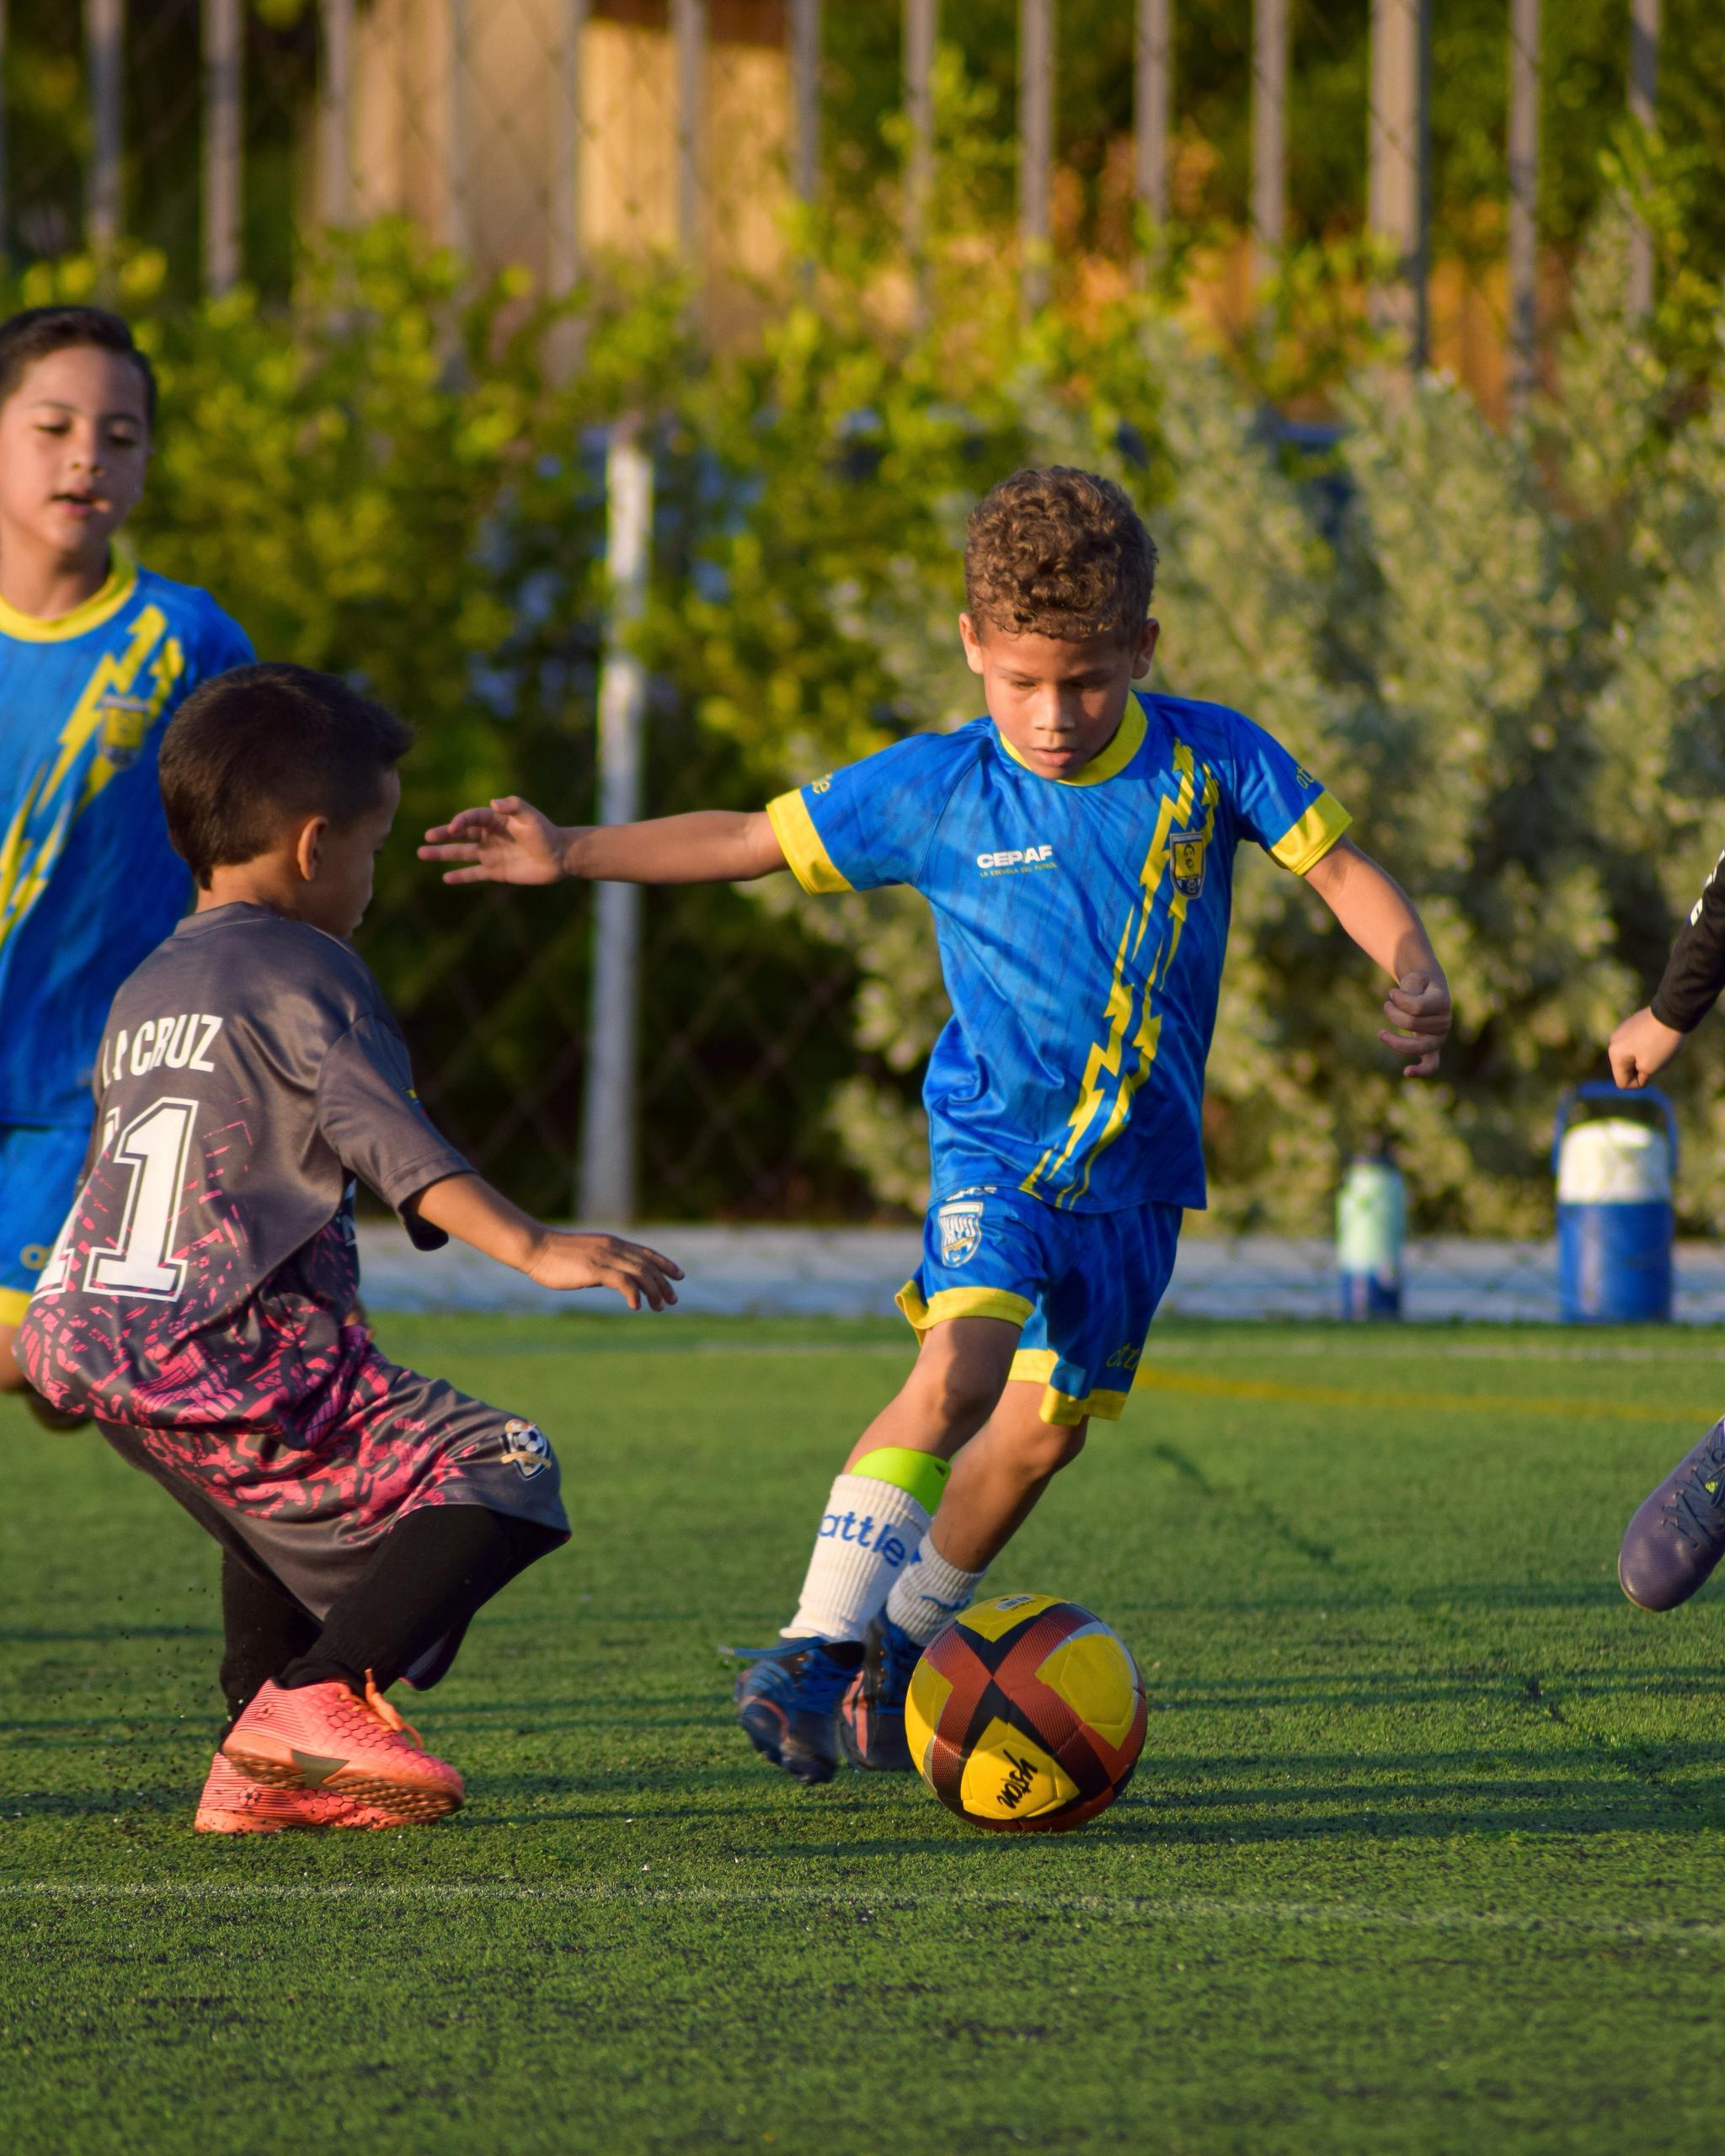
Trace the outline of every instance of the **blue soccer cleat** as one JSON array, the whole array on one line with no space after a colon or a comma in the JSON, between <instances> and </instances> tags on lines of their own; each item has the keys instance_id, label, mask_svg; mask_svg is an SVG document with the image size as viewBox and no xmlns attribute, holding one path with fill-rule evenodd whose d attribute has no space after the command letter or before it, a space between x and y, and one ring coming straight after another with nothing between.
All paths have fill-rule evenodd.
<instances>
[{"instance_id":1,"label":"blue soccer cleat","mask_svg":"<svg viewBox=\"0 0 1725 2156\"><path fill-rule=\"evenodd\" d=\"M1669 1609L1690 1598L1706 1581L1725 1552L1725 1420L1721 1420L1642 1502L1626 1529L1620 1552L1619 1578L1626 1595L1636 1604L1649 1610Z\"/></svg>"},{"instance_id":2,"label":"blue soccer cleat","mask_svg":"<svg viewBox=\"0 0 1725 2156\"><path fill-rule=\"evenodd\" d=\"M846 1757L859 1769L911 1772L915 1766L905 1733L905 1706L913 1671L922 1653L924 1646L883 1613L869 1627L865 1637L863 1664L845 1694L840 1716L840 1740Z\"/></svg>"},{"instance_id":3,"label":"blue soccer cleat","mask_svg":"<svg viewBox=\"0 0 1725 2156\"><path fill-rule=\"evenodd\" d=\"M808 1786L830 1780L838 1765L836 1728L840 1700L856 1674L863 1652L861 1644L804 1637L761 1652L738 1678L734 1692L739 1721L756 1748L772 1762Z\"/></svg>"}]
</instances>

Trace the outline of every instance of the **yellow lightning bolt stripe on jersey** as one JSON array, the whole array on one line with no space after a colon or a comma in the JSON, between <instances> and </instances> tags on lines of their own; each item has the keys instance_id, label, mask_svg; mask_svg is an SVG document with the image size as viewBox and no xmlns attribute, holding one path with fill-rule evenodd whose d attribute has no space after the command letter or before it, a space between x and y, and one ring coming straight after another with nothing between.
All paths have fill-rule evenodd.
<instances>
[{"instance_id":1,"label":"yellow lightning bolt stripe on jersey","mask_svg":"<svg viewBox=\"0 0 1725 2156\"><path fill-rule=\"evenodd\" d=\"M1189 825L1196 789L1196 764L1189 745L1177 739L1171 760L1178 778L1178 792L1161 802L1155 830L1139 878L1141 894L1123 927L1103 1016L1107 1034L1089 1050L1084 1077L1069 1121L1067 1139L1057 1155L1049 1148L1020 1187L1028 1194L1048 1196L1039 1186L1055 1180L1071 1160L1106 1097L1105 1077L1119 1079L1136 990L1127 977L1127 964L1136 957L1156 905L1171 857L1170 835ZM1052 1195L1055 1205L1071 1203L1088 1189L1091 1163L1119 1133L1135 1094L1153 1064L1161 1017L1151 1018L1150 990L1158 974L1154 963L1146 982L1143 1017L1133 1044L1141 1051L1138 1070L1118 1089L1103 1129L1089 1150L1081 1179ZM1187 900L1177 892L1170 910L1173 926L1165 955L1158 954L1163 970L1172 962L1186 913ZM1204 792L1211 809L1204 835L1212 828L1216 785L1206 766Z\"/></svg>"},{"instance_id":2,"label":"yellow lightning bolt stripe on jersey","mask_svg":"<svg viewBox=\"0 0 1725 2156\"><path fill-rule=\"evenodd\" d=\"M168 623L161 611L152 604L140 611L124 652L105 654L97 662L58 739L53 762L27 789L0 845L0 945L14 931L45 889L72 826L121 767L109 750L123 755L142 743L185 668L179 640L166 634ZM88 762L78 783L73 784L80 759L99 729L104 733L103 748ZM149 688L144 696L133 694L147 664Z\"/></svg>"},{"instance_id":3,"label":"yellow lightning bolt stripe on jersey","mask_svg":"<svg viewBox=\"0 0 1725 2156\"><path fill-rule=\"evenodd\" d=\"M1146 975L1140 1023L1133 1044L1140 1052L1138 1065L1121 1084L1105 1126L1088 1152L1079 1183L1060 1203L1074 1203L1088 1192L1094 1162L1123 1129L1135 1095L1146 1081L1154 1065L1162 1033L1162 1016L1153 1002L1154 990L1168 978L1178 949L1190 903L1185 893L1177 887L1170 902L1165 939ZM1204 771L1204 801L1207 814L1199 838L1206 846L1213 835L1219 789L1214 775L1206 766ZM1172 853L1159 821L1156 841L1151 852L1153 859L1159 845L1162 852L1155 873L1157 888ZM1140 917L1134 957L1149 925L1156 890L1149 889ZM1151 860L1146 861L1146 881L1148 885Z\"/></svg>"}]
</instances>

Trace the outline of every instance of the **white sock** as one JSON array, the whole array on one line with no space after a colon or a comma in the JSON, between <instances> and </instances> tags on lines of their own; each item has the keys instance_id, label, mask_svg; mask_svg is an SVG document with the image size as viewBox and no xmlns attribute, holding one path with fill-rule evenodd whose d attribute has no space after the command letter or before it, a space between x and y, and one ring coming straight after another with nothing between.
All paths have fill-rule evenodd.
<instances>
[{"instance_id":1,"label":"white sock","mask_svg":"<svg viewBox=\"0 0 1725 2156\"><path fill-rule=\"evenodd\" d=\"M843 1472L835 1481L804 1581L796 1614L781 1636L788 1638L815 1636L832 1641L861 1641L926 1532L930 1518L927 1509L905 1490L871 1476Z\"/></svg>"},{"instance_id":2,"label":"white sock","mask_svg":"<svg viewBox=\"0 0 1725 2156\"><path fill-rule=\"evenodd\" d=\"M927 1645L953 1617L969 1604L988 1567L969 1572L953 1566L940 1555L931 1531L925 1534L915 1557L897 1576L885 1606L889 1619L921 1644Z\"/></svg>"}]
</instances>

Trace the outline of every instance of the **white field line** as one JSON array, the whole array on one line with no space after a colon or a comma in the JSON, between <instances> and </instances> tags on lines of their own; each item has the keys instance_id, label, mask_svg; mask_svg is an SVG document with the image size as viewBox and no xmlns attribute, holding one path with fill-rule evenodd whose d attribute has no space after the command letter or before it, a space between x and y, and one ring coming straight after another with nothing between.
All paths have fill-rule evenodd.
<instances>
[{"instance_id":1,"label":"white field line","mask_svg":"<svg viewBox=\"0 0 1725 2156\"><path fill-rule=\"evenodd\" d=\"M1353 1363L1692 1363L1703 1370L1725 1367L1725 1348L1645 1348L1577 1341L1458 1341L1428 1332L1399 1332L1375 1326L1369 1336L1350 1339L1332 1331L1278 1341L1265 1360L1287 1356ZM901 1338L872 1341L620 1341L617 1339L539 1339L473 1351L506 1362L518 1356L630 1354L651 1359L658 1356L733 1356L746 1364L783 1355L789 1363L839 1356L888 1356L901 1364L917 1350L907 1327ZM1241 1343L1151 1332L1148 1363L1210 1363L1221 1347L1233 1353ZM1265 1331L1286 1331L1274 1320L1263 1320Z\"/></svg>"},{"instance_id":2,"label":"white field line","mask_svg":"<svg viewBox=\"0 0 1725 2156\"><path fill-rule=\"evenodd\" d=\"M1402 1365L1418 1360L1566 1364L1612 1363L1725 1367L1725 1350L1530 1342L1516 1345L1473 1344L1417 1334L1386 1340L1356 1341L1327 1335L1282 1340L1274 1346L1273 1355ZM576 1338L565 1341L534 1341L464 1352L501 1360L547 1356L630 1355L643 1358L719 1358L746 1360L854 1358L910 1360L916 1347L907 1330L903 1340L841 1342L649 1342ZM1213 1361L1221 1343L1151 1333L1147 1361Z\"/></svg>"},{"instance_id":3,"label":"white field line","mask_svg":"<svg viewBox=\"0 0 1725 2156\"><path fill-rule=\"evenodd\" d=\"M950 1908L1020 1909L1151 1924L1226 1922L1421 1932L1480 1932L1638 1941L1725 1940L1725 1923L1653 1918L1636 1919L1465 1909L1390 1909L1360 1904L1180 1897L1039 1893L1028 1890L932 1891L925 1895L811 1884L774 1886L644 1886L604 1882L291 1882L195 1881L120 1883L45 1879L0 1883L0 1901L88 1903L254 1903L264 1905L318 1901L435 1906L507 1903L660 1907L841 1906L859 1915Z\"/></svg>"}]
</instances>

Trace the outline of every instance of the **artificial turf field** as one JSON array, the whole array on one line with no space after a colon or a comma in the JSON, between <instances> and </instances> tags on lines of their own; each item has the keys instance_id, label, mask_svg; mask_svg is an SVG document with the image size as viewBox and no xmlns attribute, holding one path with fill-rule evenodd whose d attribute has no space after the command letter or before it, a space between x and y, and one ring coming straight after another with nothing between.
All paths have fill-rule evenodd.
<instances>
[{"instance_id":1,"label":"artificial turf field","mask_svg":"<svg viewBox=\"0 0 1725 2156\"><path fill-rule=\"evenodd\" d=\"M888 1326L384 1318L384 1346L542 1423L559 1448L577 1538L482 1615L454 1673L414 1716L469 1778L468 1808L439 1827L366 1836L195 1838L190 1805L208 1760L218 1645L215 1550L156 1488L88 1437L51 1438L0 1402L8 1495L0 1538L0 2144L24 2152L618 2152L761 2148L888 2156L1024 2145L1056 2152L1716 2151L1725 2140L1717 2028L1725 1958L1725 1593L1656 1620L1620 1598L1614 1551L1628 1510L1725 1404L1725 1339L1711 1333L1168 1326L1154 1343L1157 1385L1060 1481L990 1583L1070 1594L1114 1622L1140 1658L1153 1703L1144 1764L1124 1800L1075 1836L994 1838L964 1828L911 1779L854 1775L805 1793L758 1764L730 1722L718 1642L764 1641L784 1617L834 1463L905 1363Z\"/></svg>"}]
</instances>

